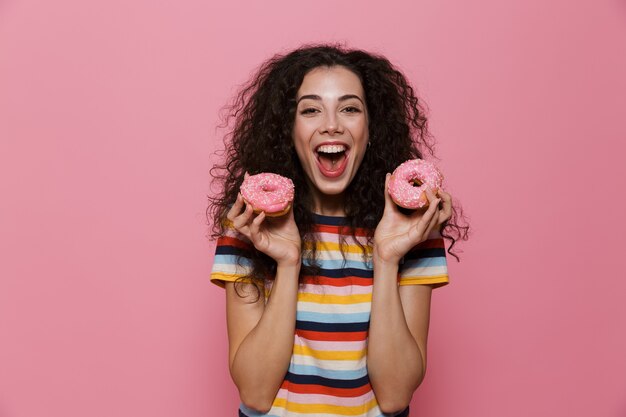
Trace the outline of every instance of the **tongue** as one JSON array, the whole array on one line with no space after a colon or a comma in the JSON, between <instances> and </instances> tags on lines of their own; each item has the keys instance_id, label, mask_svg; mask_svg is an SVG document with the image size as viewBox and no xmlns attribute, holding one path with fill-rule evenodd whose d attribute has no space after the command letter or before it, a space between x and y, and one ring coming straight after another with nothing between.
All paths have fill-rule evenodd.
<instances>
[{"instance_id":1,"label":"tongue","mask_svg":"<svg viewBox=\"0 0 626 417\"><path fill-rule=\"evenodd\" d=\"M345 153L323 154L322 152L319 157L319 161L324 168L329 171L334 171L338 170L342 162L345 157Z\"/></svg>"}]
</instances>

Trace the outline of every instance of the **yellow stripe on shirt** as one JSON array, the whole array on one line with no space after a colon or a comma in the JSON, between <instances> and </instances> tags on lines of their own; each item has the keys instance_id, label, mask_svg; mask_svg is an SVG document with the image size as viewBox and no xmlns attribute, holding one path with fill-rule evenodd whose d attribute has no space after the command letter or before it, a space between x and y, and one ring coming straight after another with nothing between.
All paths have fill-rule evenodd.
<instances>
[{"instance_id":1,"label":"yellow stripe on shirt","mask_svg":"<svg viewBox=\"0 0 626 417\"><path fill-rule=\"evenodd\" d=\"M366 349L361 350L357 351L331 351L315 350L303 345L294 345L293 354L308 356L323 360L359 360L366 356Z\"/></svg>"},{"instance_id":2,"label":"yellow stripe on shirt","mask_svg":"<svg viewBox=\"0 0 626 417\"><path fill-rule=\"evenodd\" d=\"M321 294L307 293L303 292L298 294L298 301L307 302L317 303L322 304L353 304L360 303L371 302L372 298L372 294L361 294L341 295L325 294Z\"/></svg>"}]
</instances>

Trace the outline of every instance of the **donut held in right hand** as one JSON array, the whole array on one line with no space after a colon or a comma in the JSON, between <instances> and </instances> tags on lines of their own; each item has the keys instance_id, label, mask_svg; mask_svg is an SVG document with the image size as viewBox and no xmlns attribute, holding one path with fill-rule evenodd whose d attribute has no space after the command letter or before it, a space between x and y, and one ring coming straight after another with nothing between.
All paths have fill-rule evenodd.
<instances>
[{"instance_id":1,"label":"donut held in right hand","mask_svg":"<svg viewBox=\"0 0 626 417\"><path fill-rule=\"evenodd\" d=\"M251 205L255 213L265 212L266 216L272 217L276 217L284 215L290 210L294 197L294 185L291 179L272 173L261 173L254 175L247 175L240 187L240 192L246 203Z\"/></svg>"},{"instance_id":2,"label":"donut held in right hand","mask_svg":"<svg viewBox=\"0 0 626 417\"><path fill-rule=\"evenodd\" d=\"M388 183L388 192L395 203L399 206L408 209L416 209L429 206L426 189L430 189L434 192L441 188L442 182L444 177L437 167L431 162L421 159L413 159L405 162L398 166L394 171Z\"/></svg>"}]
</instances>

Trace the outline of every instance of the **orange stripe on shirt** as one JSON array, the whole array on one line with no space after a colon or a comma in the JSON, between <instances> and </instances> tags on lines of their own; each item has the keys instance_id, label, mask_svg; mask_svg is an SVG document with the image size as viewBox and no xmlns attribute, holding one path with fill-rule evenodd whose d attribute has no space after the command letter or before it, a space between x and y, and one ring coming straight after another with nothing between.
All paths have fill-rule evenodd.
<instances>
[{"instance_id":1,"label":"orange stripe on shirt","mask_svg":"<svg viewBox=\"0 0 626 417\"><path fill-rule=\"evenodd\" d=\"M315 384L299 384L288 381L283 381L281 388L287 389L290 392L301 394L322 394L340 397L357 397L368 393L372 389L370 384L368 383L360 387L354 388L339 388L331 387Z\"/></svg>"},{"instance_id":2,"label":"orange stripe on shirt","mask_svg":"<svg viewBox=\"0 0 626 417\"><path fill-rule=\"evenodd\" d=\"M367 335L367 331L345 332L322 332L306 330L296 329L296 334L301 337L309 340L326 341L362 341L366 339Z\"/></svg>"}]
</instances>

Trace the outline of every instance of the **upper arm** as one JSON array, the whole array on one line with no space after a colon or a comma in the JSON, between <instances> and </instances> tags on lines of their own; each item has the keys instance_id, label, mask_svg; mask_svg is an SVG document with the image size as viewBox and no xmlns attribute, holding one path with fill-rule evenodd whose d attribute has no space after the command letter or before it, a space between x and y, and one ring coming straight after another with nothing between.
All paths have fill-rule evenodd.
<instances>
[{"instance_id":1,"label":"upper arm","mask_svg":"<svg viewBox=\"0 0 626 417\"><path fill-rule=\"evenodd\" d=\"M265 306L265 299L262 288L257 300L257 292L252 283L242 283L238 289L243 298L237 294L234 287L234 282L225 282L226 298L226 302L227 328L229 344L229 369L232 375L232 368L236 353L243 341L246 337L258 323L263 313Z\"/></svg>"},{"instance_id":2,"label":"upper arm","mask_svg":"<svg viewBox=\"0 0 626 417\"><path fill-rule=\"evenodd\" d=\"M430 310L432 287L431 285L401 285L399 288L399 293L406 322L411 334L415 340L421 352L423 365L423 373L425 373L426 367L427 340L429 328Z\"/></svg>"}]
</instances>

